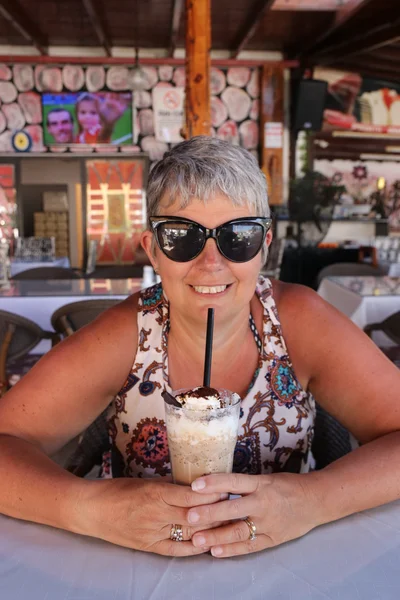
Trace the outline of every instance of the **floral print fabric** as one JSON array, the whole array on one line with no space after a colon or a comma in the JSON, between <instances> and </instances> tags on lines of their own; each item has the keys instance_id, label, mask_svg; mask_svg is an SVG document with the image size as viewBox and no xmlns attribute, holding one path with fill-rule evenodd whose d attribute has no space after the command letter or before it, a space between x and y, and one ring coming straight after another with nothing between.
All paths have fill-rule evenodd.
<instances>
[{"instance_id":1,"label":"floral print fabric","mask_svg":"<svg viewBox=\"0 0 400 600\"><path fill-rule=\"evenodd\" d=\"M301 387L293 370L282 334L276 307L273 297L271 281L260 276L256 292L264 308L263 319L262 346L258 367L246 395L242 400L239 427L239 432L234 461L234 472L257 474L283 471L296 472L307 472L315 465L311 452L315 414L315 403L313 397ZM158 284L141 292L138 313L138 351L130 373L124 385L110 407L108 419L111 449L104 457L103 477L124 476L142 477L163 476L170 473L167 437L164 419L164 403L161 393L165 388L169 391L167 343L169 328L169 305L163 294L162 285Z\"/></svg>"}]
</instances>

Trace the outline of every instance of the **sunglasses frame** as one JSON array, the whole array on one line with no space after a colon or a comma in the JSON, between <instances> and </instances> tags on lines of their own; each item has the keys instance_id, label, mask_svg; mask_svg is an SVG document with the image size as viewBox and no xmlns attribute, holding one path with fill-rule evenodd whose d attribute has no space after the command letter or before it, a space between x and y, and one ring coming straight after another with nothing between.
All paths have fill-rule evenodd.
<instances>
[{"instance_id":1,"label":"sunglasses frame","mask_svg":"<svg viewBox=\"0 0 400 600\"><path fill-rule=\"evenodd\" d=\"M215 240L217 247L222 256L231 262L238 263L248 262L257 255L260 251L265 241L266 236L272 225L272 218L266 217L243 217L230 220L214 228L210 229L193 220L181 217L173 216L155 216L149 218L150 224L155 237L156 243L166 257L175 262L189 262L199 256L203 250L208 239L211 238ZM171 222L191 224L196 226L205 234L204 243L200 250L191 258L186 261L182 261L174 259L167 255L161 245L158 238L157 230L159 226ZM224 226L229 225L239 224L241 223L254 223L262 226L263 230L263 236L259 251L250 259L243 261L233 260L225 255L219 244L218 237L218 233Z\"/></svg>"}]
</instances>

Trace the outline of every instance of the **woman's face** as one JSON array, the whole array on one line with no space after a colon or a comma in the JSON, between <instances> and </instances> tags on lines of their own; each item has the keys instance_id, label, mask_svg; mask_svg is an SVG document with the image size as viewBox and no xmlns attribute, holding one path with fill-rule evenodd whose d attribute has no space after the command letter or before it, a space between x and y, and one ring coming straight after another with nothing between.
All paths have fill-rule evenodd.
<instances>
[{"instance_id":1,"label":"woman's face","mask_svg":"<svg viewBox=\"0 0 400 600\"><path fill-rule=\"evenodd\" d=\"M96 103L91 100L83 100L79 105L77 114L77 118L79 123L84 130L88 130L100 124L100 117L96 107Z\"/></svg>"},{"instance_id":2,"label":"woman's face","mask_svg":"<svg viewBox=\"0 0 400 600\"><path fill-rule=\"evenodd\" d=\"M261 251L250 261L243 263L234 263L222 256L213 239L208 239L202 253L190 262L181 263L172 261L156 246L154 256L150 253L152 234L148 231L143 234L143 245L162 279L163 287L173 309L193 320L205 321L208 307L214 307L216 320L227 321L239 310L247 307L254 293L257 279L261 266ZM255 216L254 210L246 206L236 207L224 194L217 194L206 203L195 199L185 209L179 208L178 202L168 206L161 201L159 214L163 216L171 215L184 217L197 222L210 229L236 218ZM223 291L203 293L208 288L223 286ZM265 243L269 244L273 234L269 232Z\"/></svg>"}]
</instances>

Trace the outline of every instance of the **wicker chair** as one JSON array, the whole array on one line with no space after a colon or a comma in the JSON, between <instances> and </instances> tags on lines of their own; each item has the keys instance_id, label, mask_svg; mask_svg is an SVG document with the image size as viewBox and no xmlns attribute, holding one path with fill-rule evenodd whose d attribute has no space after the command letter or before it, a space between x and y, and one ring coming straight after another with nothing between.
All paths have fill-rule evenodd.
<instances>
[{"instance_id":1,"label":"wicker chair","mask_svg":"<svg viewBox=\"0 0 400 600\"><path fill-rule=\"evenodd\" d=\"M61 307L55 311L51 317L51 322L54 329L57 333L63 337L67 337L79 329L92 321L107 309L118 304L121 300L111 299L96 299L94 300L86 300L68 304Z\"/></svg>"},{"instance_id":2,"label":"wicker chair","mask_svg":"<svg viewBox=\"0 0 400 600\"><path fill-rule=\"evenodd\" d=\"M43 330L34 322L29 319L20 316L6 311L0 310L0 390L0 396L4 395L8 388L7 366L9 362L20 358L29 353L42 339L51 339L53 342L58 337L56 333Z\"/></svg>"},{"instance_id":3,"label":"wicker chair","mask_svg":"<svg viewBox=\"0 0 400 600\"><path fill-rule=\"evenodd\" d=\"M316 462L316 469L319 470L352 451L352 449L349 432L333 417L317 403L316 408L316 416L314 432L314 436L312 444L312 452Z\"/></svg>"},{"instance_id":4,"label":"wicker chair","mask_svg":"<svg viewBox=\"0 0 400 600\"><path fill-rule=\"evenodd\" d=\"M39 267L22 271L13 276L12 280L62 280L79 279L79 275L73 270L68 268L58 267Z\"/></svg>"},{"instance_id":5,"label":"wicker chair","mask_svg":"<svg viewBox=\"0 0 400 600\"><path fill-rule=\"evenodd\" d=\"M400 346L400 310L387 318L381 322L373 323L368 325L364 327L364 330L367 335L372 338L372 333L375 331L381 331L391 339L396 345Z\"/></svg>"}]
</instances>

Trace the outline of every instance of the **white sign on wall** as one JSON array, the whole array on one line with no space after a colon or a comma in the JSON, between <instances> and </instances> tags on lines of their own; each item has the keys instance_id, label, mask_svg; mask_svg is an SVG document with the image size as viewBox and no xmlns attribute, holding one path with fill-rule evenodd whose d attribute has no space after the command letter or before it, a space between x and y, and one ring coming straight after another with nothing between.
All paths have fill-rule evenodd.
<instances>
[{"instance_id":1,"label":"white sign on wall","mask_svg":"<svg viewBox=\"0 0 400 600\"><path fill-rule=\"evenodd\" d=\"M184 101L185 91L183 87L155 87L152 92L153 98L153 105L155 128L155 135L157 140L172 143L183 141L181 131L184 124Z\"/></svg>"},{"instance_id":2,"label":"white sign on wall","mask_svg":"<svg viewBox=\"0 0 400 600\"><path fill-rule=\"evenodd\" d=\"M283 123L279 122L265 122L264 137L264 142L265 148L283 148Z\"/></svg>"}]
</instances>

